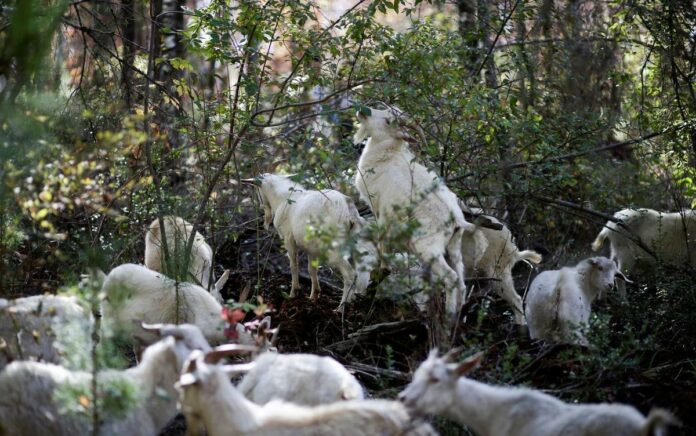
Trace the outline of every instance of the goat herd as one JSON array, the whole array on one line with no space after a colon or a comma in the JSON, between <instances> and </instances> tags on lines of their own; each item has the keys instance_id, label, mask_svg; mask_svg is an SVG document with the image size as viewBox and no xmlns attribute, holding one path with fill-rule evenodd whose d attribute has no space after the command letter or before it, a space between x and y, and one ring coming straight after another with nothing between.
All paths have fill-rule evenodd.
<instances>
[{"instance_id":1,"label":"goat herd","mask_svg":"<svg viewBox=\"0 0 696 436\"><path fill-rule=\"evenodd\" d=\"M365 399L362 386L340 363L327 356L277 353L267 338L271 321L265 318L255 331L240 323L223 326L221 292L229 271L215 281L212 250L199 233L193 235L188 262L190 282L170 280L161 273L171 253L182 252L182 242L191 238L192 226L181 218L168 216L154 221L146 234L145 265L123 264L106 274L96 271L90 274L94 286L101 287L101 321L108 331L123 331L138 351L139 364L124 371L103 370L97 379L100 386L127 380L137 392L138 404L123 414L97 415L100 434L156 435L181 411L186 419L187 434L234 435L412 435L437 434L425 418L438 414L464 425L479 435L658 435L679 421L668 412L655 407L646 417L632 406L617 404L569 404L533 389L487 385L465 377L481 363L481 353L459 360L460 349L440 356L435 349L414 373L412 382L399 394L399 401ZM608 238L612 257L591 257L574 266L540 273L530 285L525 308L512 280L512 268L519 260L539 265L542 257L534 251L517 249L509 230L497 220L465 205L409 151L408 119L398 109L379 110L363 108L356 114L360 125L354 139L357 143L369 138L357 166L356 187L362 200L368 204L377 222L388 234L406 221L416 221L421 225L407 236L407 248L429 272L433 283L445 289L446 321L453 324L466 297L465 276L494 278L493 289L511 305L516 324L528 324L531 337L549 341L585 344L591 304L614 286L615 278L624 299L626 275L637 277L658 259L669 264L696 266L696 217L692 211L661 213L646 209L619 211L600 233L591 247L597 252ZM59 364L69 352L63 340L71 325L89 333L96 322L74 297L45 295L0 302L0 435L77 435L90 433L95 420L65 412L57 392L69 384L91 385L92 372L71 370ZM332 190L310 191L283 174L266 174L244 181L255 186L264 210L264 228L275 227L287 250L292 274L291 297L299 291L298 248L307 253L312 299L320 292L316 263L321 258L342 273L343 289L339 311L357 294L364 292L384 247L373 243L361 232L367 225L348 196ZM326 247L306 239L307 228L316 225L328 230L333 242ZM253 356L248 363L222 364L224 358L245 352ZM88 395L79 399L88 411L93 400ZM344 254L346 241L352 241L351 256ZM239 343L222 345L233 335ZM229 380L242 377L236 386Z\"/></svg>"}]
</instances>

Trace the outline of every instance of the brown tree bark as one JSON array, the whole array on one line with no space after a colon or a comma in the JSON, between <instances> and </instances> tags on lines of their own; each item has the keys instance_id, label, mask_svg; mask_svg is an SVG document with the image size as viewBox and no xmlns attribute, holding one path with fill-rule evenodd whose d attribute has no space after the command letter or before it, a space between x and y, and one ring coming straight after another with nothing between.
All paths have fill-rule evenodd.
<instances>
[{"instance_id":1,"label":"brown tree bark","mask_svg":"<svg viewBox=\"0 0 696 436\"><path fill-rule=\"evenodd\" d=\"M459 17L459 26L458 30L462 40L462 44L459 55L462 63L472 76L476 73L480 61L479 36L476 13L477 7L477 0L457 0L457 4ZM472 78L477 83L478 78Z\"/></svg>"}]
</instances>

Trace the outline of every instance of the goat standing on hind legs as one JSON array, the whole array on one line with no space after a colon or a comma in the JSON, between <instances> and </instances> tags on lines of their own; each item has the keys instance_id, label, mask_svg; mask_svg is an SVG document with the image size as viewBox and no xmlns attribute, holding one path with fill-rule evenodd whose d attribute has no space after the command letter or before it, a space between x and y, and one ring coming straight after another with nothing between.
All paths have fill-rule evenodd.
<instances>
[{"instance_id":1,"label":"goat standing on hind legs","mask_svg":"<svg viewBox=\"0 0 696 436\"><path fill-rule=\"evenodd\" d=\"M361 124L353 139L357 144L369 137L358 163L355 185L363 201L369 205L379 224L387 227L395 221L416 220L421 225L408 241L409 250L418 256L421 262L429 266L434 281L445 284L446 292L446 310L450 327L454 326L457 316L466 296L461 244L463 233L474 231L474 226L466 221L459 206L457 197L434 173L415 161L415 157L407 145L413 138L404 131L405 125L398 123L406 118L398 109L379 110L363 108L355 114ZM397 212L411 208L412 212L406 217Z\"/></svg>"}]
</instances>

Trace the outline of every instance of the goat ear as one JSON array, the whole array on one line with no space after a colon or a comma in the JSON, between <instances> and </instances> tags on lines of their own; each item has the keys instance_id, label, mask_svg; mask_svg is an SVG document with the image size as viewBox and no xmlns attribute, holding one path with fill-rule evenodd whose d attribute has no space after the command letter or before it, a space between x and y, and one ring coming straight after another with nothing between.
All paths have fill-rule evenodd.
<instances>
[{"instance_id":1,"label":"goat ear","mask_svg":"<svg viewBox=\"0 0 696 436\"><path fill-rule=\"evenodd\" d=\"M428 359L433 359L438 357L439 351L437 347L432 349L431 349L428 355Z\"/></svg>"},{"instance_id":2,"label":"goat ear","mask_svg":"<svg viewBox=\"0 0 696 436\"><path fill-rule=\"evenodd\" d=\"M188 372L181 375L178 383L180 387L195 385L199 382L199 379L192 373Z\"/></svg>"},{"instance_id":3,"label":"goat ear","mask_svg":"<svg viewBox=\"0 0 696 436\"><path fill-rule=\"evenodd\" d=\"M196 356L201 353L197 351L193 351L190 355L189 359L186 360L183 366L182 370L182 374L186 373L190 373L196 371L197 367L197 358Z\"/></svg>"},{"instance_id":4,"label":"goat ear","mask_svg":"<svg viewBox=\"0 0 696 436\"><path fill-rule=\"evenodd\" d=\"M457 365L455 372L458 376L464 375L470 372L479 366L482 360L483 356L483 352L479 352L469 357Z\"/></svg>"},{"instance_id":5,"label":"goat ear","mask_svg":"<svg viewBox=\"0 0 696 436\"><path fill-rule=\"evenodd\" d=\"M464 347L456 347L447 352L442 358L446 361L451 361L457 356L464 350Z\"/></svg>"}]
</instances>

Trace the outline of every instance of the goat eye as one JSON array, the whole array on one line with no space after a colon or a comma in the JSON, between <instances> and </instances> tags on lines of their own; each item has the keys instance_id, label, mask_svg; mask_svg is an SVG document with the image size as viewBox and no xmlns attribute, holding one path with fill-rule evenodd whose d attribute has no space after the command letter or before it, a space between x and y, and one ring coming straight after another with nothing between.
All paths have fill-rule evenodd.
<instances>
[{"instance_id":1,"label":"goat eye","mask_svg":"<svg viewBox=\"0 0 696 436\"><path fill-rule=\"evenodd\" d=\"M441 380L438 377L434 376L430 376L429 378L429 382L432 383L437 383Z\"/></svg>"}]
</instances>

